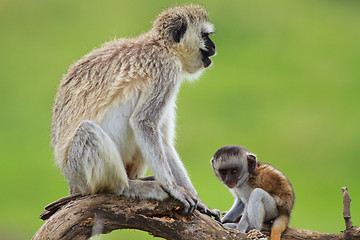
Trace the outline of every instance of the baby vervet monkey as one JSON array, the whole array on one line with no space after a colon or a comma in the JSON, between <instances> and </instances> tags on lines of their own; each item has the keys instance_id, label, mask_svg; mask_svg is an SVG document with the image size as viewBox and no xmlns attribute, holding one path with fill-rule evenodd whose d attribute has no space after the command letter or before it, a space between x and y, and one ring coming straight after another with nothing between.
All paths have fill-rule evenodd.
<instances>
[{"instance_id":1,"label":"baby vervet monkey","mask_svg":"<svg viewBox=\"0 0 360 240\"><path fill-rule=\"evenodd\" d=\"M205 9L197 5L185 5L164 10L156 19L150 31L134 38L125 38L112 41L94 50L72 65L63 77L57 92L53 109L52 126L52 143L57 164L67 179L71 193L92 194L100 192L111 192L137 198L163 200L170 195L184 204L184 213L190 214L196 209L218 218L219 213L208 208L200 200L174 147L175 127L175 101L183 78L197 78L212 62L209 57L215 55L215 46L209 36L214 33L214 28ZM155 181L144 181L138 179L145 174L148 165L154 174Z\"/></svg>"},{"instance_id":2,"label":"baby vervet monkey","mask_svg":"<svg viewBox=\"0 0 360 240\"><path fill-rule=\"evenodd\" d=\"M293 189L291 184L284 174L277 169L265 163L257 162L256 156L240 146L226 146L221 148L216 152L211 160L211 163L216 176L228 187L235 198L234 204L226 215L221 220L225 225L231 228L235 228L243 233L253 229L261 230L264 222L273 221L271 229L271 240L280 239L282 232L286 229L294 203L295 197Z\"/></svg>"}]
</instances>

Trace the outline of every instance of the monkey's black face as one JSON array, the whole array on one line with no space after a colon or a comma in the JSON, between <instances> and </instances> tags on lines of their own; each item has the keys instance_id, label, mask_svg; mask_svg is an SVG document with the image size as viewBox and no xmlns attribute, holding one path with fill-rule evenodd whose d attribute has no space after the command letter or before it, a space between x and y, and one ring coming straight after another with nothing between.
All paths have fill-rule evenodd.
<instances>
[{"instance_id":1,"label":"monkey's black face","mask_svg":"<svg viewBox=\"0 0 360 240\"><path fill-rule=\"evenodd\" d=\"M205 43L205 48L207 49L199 49L201 50L203 66L206 68L209 67L212 61L211 60L209 57L215 55L216 51L215 49L215 45L211 39L210 40L209 33L204 33L203 32L202 37Z\"/></svg>"},{"instance_id":2,"label":"monkey's black face","mask_svg":"<svg viewBox=\"0 0 360 240\"><path fill-rule=\"evenodd\" d=\"M240 177L241 169L240 167L230 167L228 168L220 168L219 170L219 174L223 182L226 186L230 188L234 188L237 185L239 177Z\"/></svg>"}]
</instances>

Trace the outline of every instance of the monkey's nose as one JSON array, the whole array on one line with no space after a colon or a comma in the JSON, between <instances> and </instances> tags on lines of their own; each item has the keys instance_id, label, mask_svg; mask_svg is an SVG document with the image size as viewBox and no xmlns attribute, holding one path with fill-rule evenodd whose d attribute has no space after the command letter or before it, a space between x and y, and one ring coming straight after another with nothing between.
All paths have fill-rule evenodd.
<instances>
[{"instance_id":1,"label":"monkey's nose","mask_svg":"<svg viewBox=\"0 0 360 240\"><path fill-rule=\"evenodd\" d=\"M215 55L216 51L216 48L214 42L210 40L210 41L207 42L206 46L208 54L208 56L212 56Z\"/></svg>"},{"instance_id":2,"label":"monkey's nose","mask_svg":"<svg viewBox=\"0 0 360 240\"><path fill-rule=\"evenodd\" d=\"M236 183L232 182L228 182L227 181L226 186L231 189L235 187L236 185Z\"/></svg>"},{"instance_id":3,"label":"monkey's nose","mask_svg":"<svg viewBox=\"0 0 360 240\"><path fill-rule=\"evenodd\" d=\"M207 43L206 46L206 51L208 56L212 56L215 55L216 51L215 44L211 41Z\"/></svg>"},{"instance_id":4,"label":"monkey's nose","mask_svg":"<svg viewBox=\"0 0 360 240\"><path fill-rule=\"evenodd\" d=\"M209 57L215 55L216 51L215 49L215 45L213 44L209 45L206 45L206 49L200 49L203 56L204 57Z\"/></svg>"},{"instance_id":5,"label":"monkey's nose","mask_svg":"<svg viewBox=\"0 0 360 240\"><path fill-rule=\"evenodd\" d=\"M215 45L211 46L208 48L208 56L212 56L215 55L216 52Z\"/></svg>"}]
</instances>

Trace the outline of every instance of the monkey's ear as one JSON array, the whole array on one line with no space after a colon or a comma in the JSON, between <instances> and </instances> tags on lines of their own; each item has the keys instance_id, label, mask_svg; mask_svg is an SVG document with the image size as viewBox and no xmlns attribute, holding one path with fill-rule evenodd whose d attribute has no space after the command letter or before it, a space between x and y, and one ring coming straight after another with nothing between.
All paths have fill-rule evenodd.
<instances>
[{"instance_id":1,"label":"monkey's ear","mask_svg":"<svg viewBox=\"0 0 360 240\"><path fill-rule=\"evenodd\" d=\"M176 42L179 43L182 38L184 35L187 29L187 25L185 19L183 19L180 17L177 19L176 19L173 25L173 27L170 34L171 34L172 39Z\"/></svg>"},{"instance_id":2,"label":"monkey's ear","mask_svg":"<svg viewBox=\"0 0 360 240\"><path fill-rule=\"evenodd\" d=\"M257 162L256 156L255 155L251 153L247 153L248 168L248 172L251 174L254 174L256 168Z\"/></svg>"}]
</instances>

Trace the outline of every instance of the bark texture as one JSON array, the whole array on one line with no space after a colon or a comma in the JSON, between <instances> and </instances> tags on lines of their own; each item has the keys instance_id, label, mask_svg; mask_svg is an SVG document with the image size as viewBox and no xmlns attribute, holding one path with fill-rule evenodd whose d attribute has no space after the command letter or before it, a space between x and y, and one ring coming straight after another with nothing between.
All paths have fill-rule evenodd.
<instances>
[{"instance_id":1,"label":"bark texture","mask_svg":"<svg viewBox=\"0 0 360 240\"><path fill-rule=\"evenodd\" d=\"M152 236L161 237L167 239L197 239L201 240L220 239L257 239L253 233L247 235L226 227L208 216L196 211L190 216L182 216L182 204L171 198L161 202L146 200L131 199L111 194L96 194L98 195L86 196L75 195L60 199L46 207L44 212L40 216L41 219L47 220L32 238L33 240L48 239L87 239L94 235L101 234L105 234L118 229L137 229L149 232ZM347 190L343 189L344 203L344 217L346 224L346 230L338 234L330 234L288 227L282 235L282 239L290 240L309 239L319 240L326 239L340 240L341 239L360 239L360 229L352 226L350 214L350 200ZM262 232L269 237L269 226L265 226Z\"/></svg>"}]
</instances>

